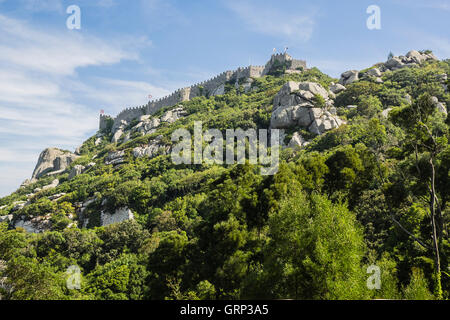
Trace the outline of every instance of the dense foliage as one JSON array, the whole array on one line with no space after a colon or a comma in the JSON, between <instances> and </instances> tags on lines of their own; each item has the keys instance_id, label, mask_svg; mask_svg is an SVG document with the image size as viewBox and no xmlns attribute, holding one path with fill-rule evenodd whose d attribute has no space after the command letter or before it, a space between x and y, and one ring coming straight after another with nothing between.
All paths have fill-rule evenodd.
<instances>
[{"instance_id":1,"label":"dense foliage","mask_svg":"<svg viewBox=\"0 0 450 320\"><path fill-rule=\"evenodd\" d=\"M62 182L56 189L40 191L31 200L31 204L13 213L15 217L52 216L52 230L41 234L28 234L22 228L12 229L6 222L0 224L0 260L5 261L0 276L6 278L10 289L0 289L3 299L373 299L424 299L449 298L450 292L448 223L450 216L450 168L449 119L429 105L431 95L450 106L450 95L436 79L437 74L450 73L450 60L385 73L381 84L366 80L355 82L337 96L335 105L347 124L313 139L306 148L296 152L290 149L283 150L279 172L273 176L261 176L256 165L174 165L167 154L151 158L134 158L129 150L161 135L169 145L171 132L182 127L192 131L194 120L202 120L204 128L269 128L273 97L286 81L315 81L326 87L334 80L314 68L298 74L284 75L284 66L278 66L272 75L254 80L250 92L228 85L226 94L212 97L199 97L183 104L188 116L170 125L164 124L155 134L136 137L127 143L111 144L108 134L97 147L92 136L82 147L82 157L73 164L86 164L94 158L97 165L69 181L67 173L57 176ZM128 206L135 213L135 220L99 228L100 211ZM52 178L42 178L37 183L23 188L0 200L0 215L11 213L14 201L26 200L31 190L49 183ZM78 265L82 273L81 290L70 290L66 287L67 267ZM77 217L77 204L87 199L94 199L84 213L90 220L86 229L70 225ZM380 266L382 288L372 291L366 285L368 265ZM435 210L440 218L436 221L441 273L437 274L430 210ZM109 151L126 150L126 164L116 167L103 163ZM48 196L63 192L67 194L57 201L48 201ZM380 113L387 108L393 108L388 119ZM431 178L434 190L432 202L429 195ZM411 104L404 99L406 93L412 97ZM349 104L358 105L357 109L346 109Z\"/></svg>"}]
</instances>

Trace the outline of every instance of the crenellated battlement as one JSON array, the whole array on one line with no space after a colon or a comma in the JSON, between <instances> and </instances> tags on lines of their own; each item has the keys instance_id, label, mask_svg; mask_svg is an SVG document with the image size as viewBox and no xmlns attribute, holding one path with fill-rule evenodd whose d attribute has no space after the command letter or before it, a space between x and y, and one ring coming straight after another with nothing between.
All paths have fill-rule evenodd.
<instances>
[{"instance_id":1,"label":"crenellated battlement","mask_svg":"<svg viewBox=\"0 0 450 320\"><path fill-rule=\"evenodd\" d=\"M121 111L114 119L113 129L118 127L124 119L128 122L145 114L153 114L162 108L174 105L181 102L186 101L198 96L209 96L223 93L223 87L227 82L232 81L238 82L240 79L249 78L258 78L266 75L276 60L282 62L291 61L292 70L301 67L306 69L306 62L302 60L295 60L286 53L277 53L272 56L265 66L256 66L240 67L235 70L228 70L221 73L208 80L203 81L187 87L178 89L166 96L151 101L146 105L135 107L128 107ZM109 116L105 115L101 115L100 120L100 129L106 126L106 119L113 119Z\"/></svg>"}]
</instances>

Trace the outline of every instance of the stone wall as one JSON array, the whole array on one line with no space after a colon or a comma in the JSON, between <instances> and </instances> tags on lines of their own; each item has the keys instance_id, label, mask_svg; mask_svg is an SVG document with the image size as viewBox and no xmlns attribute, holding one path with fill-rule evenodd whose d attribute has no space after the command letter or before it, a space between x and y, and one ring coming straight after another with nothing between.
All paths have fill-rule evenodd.
<instances>
[{"instance_id":1,"label":"stone wall","mask_svg":"<svg viewBox=\"0 0 450 320\"><path fill-rule=\"evenodd\" d=\"M114 118L114 123L113 128L119 127L123 119L128 122L145 114L153 114L165 107L172 106L184 101L188 101L199 96L209 96L219 94L223 94L223 86L228 82L236 82L241 79L252 78L258 78L266 75L275 61L291 61L291 69L295 69L300 66L306 69L306 61L292 59L288 54L274 54L265 66L251 66L244 68L239 68L233 71L226 71L209 80L185 88L179 89L167 96L156 100L151 101L146 105L138 107L125 109ZM100 129L106 128L107 124L107 119L112 117L105 115L100 115Z\"/></svg>"}]
</instances>

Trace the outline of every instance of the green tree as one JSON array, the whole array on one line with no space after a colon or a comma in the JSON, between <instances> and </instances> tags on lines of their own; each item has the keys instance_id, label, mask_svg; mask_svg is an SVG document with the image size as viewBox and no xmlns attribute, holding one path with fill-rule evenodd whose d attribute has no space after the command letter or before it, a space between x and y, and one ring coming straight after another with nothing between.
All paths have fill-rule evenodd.
<instances>
[{"instance_id":1,"label":"green tree","mask_svg":"<svg viewBox=\"0 0 450 320\"><path fill-rule=\"evenodd\" d=\"M448 142L445 133L441 132L433 127L432 118L435 108L430 96L428 93L422 95L413 104L394 110L391 116L394 123L402 127L407 132L406 143L406 147L410 148L416 160L415 164L419 177L423 174L423 169L419 160L422 153L428 158L428 165L426 168L429 174L425 174L426 180L426 185L429 195L429 210L432 230L431 235L432 245L434 256L435 268L436 286L435 291L439 299L442 298L440 247L444 230L444 223L442 215L440 202L436 190L436 174L437 156Z\"/></svg>"},{"instance_id":2,"label":"green tree","mask_svg":"<svg viewBox=\"0 0 450 320\"><path fill-rule=\"evenodd\" d=\"M282 202L279 212L272 212L269 221L271 240L266 252L267 258L265 265L266 276L273 280L272 298L315 299L363 299L367 294L364 288L365 284L362 263L364 252L364 243L361 231L352 213L342 204L334 204L323 196L313 195L309 201L303 192L296 192Z\"/></svg>"}]
</instances>

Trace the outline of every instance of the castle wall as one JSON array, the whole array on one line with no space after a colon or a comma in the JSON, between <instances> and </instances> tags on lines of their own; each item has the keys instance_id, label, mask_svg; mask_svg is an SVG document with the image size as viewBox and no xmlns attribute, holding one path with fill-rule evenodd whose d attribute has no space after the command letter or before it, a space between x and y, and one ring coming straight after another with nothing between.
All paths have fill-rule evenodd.
<instances>
[{"instance_id":1,"label":"castle wall","mask_svg":"<svg viewBox=\"0 0 450 320\"><path fill-rule=\"evenodd\" d=\"M291 66L290 69L297 70L295 69L302 68L304 70L306 70L306 61L302 60L293 59L291 62Z\"/></svg>"},{"instance_id":2,"label":"castle wall","mask_svg":"<svg viewBox=\"0 0 450 320\"><path fill-rule=\"evenodd\" d=\"M116 118L114 118L114 122L113 129L115 129L119 127L121 123L122 120L129 122L145 114L147 109L146 106L139 106L141 107L129 108L125 109L118 114Z\"/></svg>"},{"instance_id":3,"label":"castle wall","mask_svg":"<svg viewBox=\"0 0 450 320\"><path fill-rule=\"evenodd\" d=\"M129 122L145 114L153 114L165 107L172 106L184 101L187 101L199 96L209 96L222 91L217 89L231 81L238 81L245 78L258 78L267 74L275 60L282 61L293 61L293 70L302 65L306 70L306 62L299 60L293 60L288 54L277 54L272 56L269 62L264 66L251 66L244 68L239 68L233 71L226 71L209 80L185 88L179 89L167 96L156 100L150 101L147 105L133 108L128 108L119 113L114 120L113 129L119 128L122 120ZM101 115L100 120L100 129L106 128L106 118L110 116Z\"/></svg>"}]
</instances>

